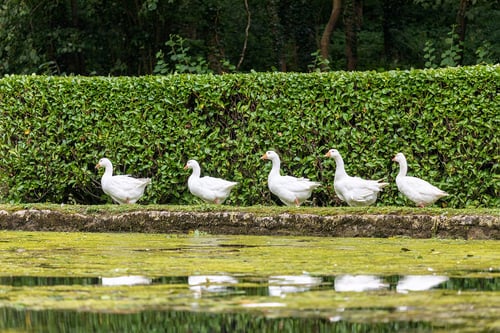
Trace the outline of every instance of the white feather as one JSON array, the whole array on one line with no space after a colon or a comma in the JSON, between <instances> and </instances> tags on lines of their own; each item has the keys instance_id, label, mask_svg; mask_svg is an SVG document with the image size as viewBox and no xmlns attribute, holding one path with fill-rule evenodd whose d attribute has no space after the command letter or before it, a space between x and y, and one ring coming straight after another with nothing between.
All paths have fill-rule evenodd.
<instances>
[{"instance_id":1,"label":"white feather","mask_svg":"<svg viewBox=\"0 0 500 333\"><path fill-rule=\"evenodd\" d=\"M128 175L117 175L113 176L113 166L110 160L106 158L101 158L95 168L105 167L105 171L101 179L101 184L103 191L113 199L116 203L123 204L133 204L142 197L146 186L151 183L151 178L134 178Z\"/></svg>"},{"instance_id":2,"label":"white feather","mask_svg":"<svg viewBox=\"0 0 500 333\"><path fill-rule=\"evenodd\" d=\"M268 186L270 191L277 196L282 202L288 206L298 206L310 197L312 193L312 191L321 185L321 183L311 181L306 178L298 178L291 176L282 176L280 173L280 159L278 154L273 151L268 151L260 158L264 159L268 159L272 161L272 168L268 177Z\"/></svg>"},{"instance_id":3,"label":"white feather","mask_svg":"<svg viewBox=\"0 0 500 333\"><path fill-rule=\"evenodd\" d=\"M407 170L407 164L405 156L401 153L398 153L393 159L393 161L398 162L400 166L400 170L396 178L396 183L399 191L416 204L417 206L422 207L432 204L440 198L448 195L449 194L442 190L422 179L416 177L406 176Z\"/></svg>"},{"instance_id":4,"label":"white feather","mask_svg":"<svg viewBox=\"0 0 500 333\"><path fill-rule=\"evenodd\" d=\"M184 167L186 169L191 168L193 171L191 175L188 179L188 187L191 193L208 203L222 204L230 194L231 191L238 183L208 176L200 177L201 172L201 168L196 160L189 160Z\"/></svg>"},{"instance_id":5,"label":"white feather","mask_svg":"<svg viewBox=\"0 0 500 333\"><path fill-rule=\"evenodd\" d=\"M333 158L336 163L336 169L334 181L334 188L336 193L339 198L350 206L367 206L376 202L378 194L383 188L390 184L380 181L382 180L368 180L357 177L350 176L346 173L343 160L339 152L335 149L330 149L325 156Z\"/></svg>"}]
</instances>

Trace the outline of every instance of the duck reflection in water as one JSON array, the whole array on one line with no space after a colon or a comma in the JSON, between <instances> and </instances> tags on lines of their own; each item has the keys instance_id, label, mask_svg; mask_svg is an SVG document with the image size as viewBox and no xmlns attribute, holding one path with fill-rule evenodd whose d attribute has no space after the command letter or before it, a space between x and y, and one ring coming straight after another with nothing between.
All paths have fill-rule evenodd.
<instances>
[{"instance_id":1,"label":"duck reflection in water","mask_svg":"<svg viewBox=\"0 0 500 333\"><path fill-rule=\"evenodd\" d=\"M335 278L335 290L339 292L346 292L350 291L359 292L382 289L388 288L388 284L382 282L382 280L380 277L369 275L355 275L357 276L349 275L340 275Z\"/></svg>"},{"instance_id":2,"label":"duck reflection in water","mask_svg":"<svg viewBox=\"0 0 500 333\"><path fill-rule=\"evenodd\" d=\"M318 286L322 283L322 279L319 277L315 277L304 274L305 275L294 275L272 276L269 279L269 296L283 296L287 293L305 292L309 290L313 287Z\"/></svg>"},{"instance_id":3,"label":"duck reflection in water","mask_svg":"<svg viewBox=\"0 0 500 333\"><path fill-rule=\"evenodd\" d=\"M193 292L195 297L200 298L203 292L216 293L228 292L228 285L236 285L238 282L238 280L231 276L227 275L197 275L195 276L189 276L188 279L189 289Z\"/></svg>"},{"instance_id":4,"label":"duck reflection in water","mask_svg":"<svg viewBox=\"0 0 500 333\"><path fill-rule=\"evenodd\" d=\"M101 282L103 286L122 286L143 285L148 285L152 283L152 279L144 276L122 276L118 277L101 277Z\"/></svg>"},{"instance_id":5,"label":"duck reflection in water","mask_svg":"<svg viewBox=\"0 0 500 333\"><path fill-rule=\"evenodd\" d=\"M445 276L423 275L409 275L401 278L398 283L396 289L399 293L408 293L408 291L423 291L431 289L448 280L449 278Z\"/></svg>"}]
</instances>

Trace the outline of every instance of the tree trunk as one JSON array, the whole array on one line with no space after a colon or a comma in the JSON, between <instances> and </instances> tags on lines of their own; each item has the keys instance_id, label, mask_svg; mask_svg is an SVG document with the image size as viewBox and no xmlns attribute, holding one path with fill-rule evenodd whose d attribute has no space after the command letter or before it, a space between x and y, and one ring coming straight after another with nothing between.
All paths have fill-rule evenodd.
<instances>
[{"instance_id":1,"label":"tree trunk","mask_svg":"<svg viewBox=\"0 0 500 333\"><path fill-rule=\"evenodd\" d=\"M397 58L396 49L394 46L394 36L393 31L398 28L397 25L398 20L397 19L401 15L400 11L401 5L399 4L399 0L383 0L383 11L382 28L383 32L384 56L386 62L393 61L397 61L396 56Z\"/></svg>"},{"instance_id":2,"label":"tree trunk","mask_svg":"<svg viewBox=\"0 0 500 333\"><path fill-rule=\"evenodd\" d=\"M463 45L465 38L466 30L466 26L467 20L465 16L469 7L471 0L460 0L459 8L457 13L456 20L457 29L456 32L458 36L459 56L457 63L462 66L463 60L464 47Z\"/></svg>"},{"instance_id":3,"label":"tree trunk","mask_svg":"<svg viewBox=\"0 0 500 333\"><path fill-rule=\"evenodd\" d=\"M345 49L347 61L347 70L352 71L356 70L358 58L357 53L357 33L361 26L362 16L362 0L352 0L346 3L345 15L345 19L346 49Z\"/></svg>"},{"instance_id":4,"label":"tree trunk","mask_svg":"<svg viewBox=\"0 0 500 333\"><path fill-rule=\"evenodd\" d=\"M206 39L207 41L208 51L207 55L208 65L210 69L219 74L223 73L223 70L221 60L223 60L225 56L225 50L223 45L220 41L220 8L215 8L206 15L210 23L211 23L209 27L205 32L207 35Z\"/></svg>"},{"instance_id":5,"label":"tree trunk","mask_svg":"<svg viewBox=\"0 0 500 333\"><path fill-rule=\"evenodd\" d=\"M74 68L74 74L85 74L85 65L84 58L81 51L75 50L72 55L72 60ZM70 4L71 6L71 21L72 27L76 30L80 29L78 1L76 0L71 0Z\"/></svg>"},{"instance_id":6,"label":"tree trunk","mask_svg":"<svg viewBox=\"0 0 500 333\"><path fill-rule=\"evenodd\" d=\"M282 72L286 72L286 62L284 53L283 49L284 41L283 28L280 20L279 13L279 1L275 0L267 0L267 12L269 19L270 29L273 40L275 54L277 62L278 67Z\"/></svg>"},{"instance_id":7,"label":"tree trunk","mask_svg":"<svg viewBox=\"0 0 500 333\"><path fill-rule=\"evenodd\" d=\"M323 33L320 43L320 51L322 59L328 59L329 55L329 50L330 38L333 31L338 20L341 10L342 4L342 0L332 0L332 5L333 3L331 14Z\"/></svg>"}]
</instances>

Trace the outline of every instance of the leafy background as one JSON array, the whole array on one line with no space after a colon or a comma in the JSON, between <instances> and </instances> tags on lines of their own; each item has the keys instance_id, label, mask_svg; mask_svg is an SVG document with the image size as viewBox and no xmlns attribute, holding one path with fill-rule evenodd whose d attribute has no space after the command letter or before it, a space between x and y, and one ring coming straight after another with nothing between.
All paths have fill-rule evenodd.
<instances>
[{"instance_id":1,"label":"leafy background","mask_svg":"<svg viewBox=\"0 0 500 333\"><path fill-rule=\"evenodd\" d=\"M199 202L188 192L186 183L190 172L182 169L186 161L193 158L200 162L203 174L240 182L226 203L234 205L279 204L267 189L267 176L271 164L259 159L266 150L275 149L281 156L283 173L321 181L324 185L314 193L310 204L320 206L343 205L333 193L335 162L322 157L329 148L337 148L343 156L348 174L375 179L383 178L392 183L381 195L377 205L413 205L398 193L394 180L399 167L390 160L399 151L405 153L409 164L409 174L422 177L451 194L435 205L451 207L499 207L499 98L500 66L485 65L459 68L379 72L282 73L260 73L217 75L183 75L128 77L98 77L6 76L0 79L0 193L2 202L55 202L96 204L110 201L100 190L100 174L94 167L99 158L106 156L114 163L115 173L154 178L141 203L189 204Z\"/></svg>"}]
</instances>

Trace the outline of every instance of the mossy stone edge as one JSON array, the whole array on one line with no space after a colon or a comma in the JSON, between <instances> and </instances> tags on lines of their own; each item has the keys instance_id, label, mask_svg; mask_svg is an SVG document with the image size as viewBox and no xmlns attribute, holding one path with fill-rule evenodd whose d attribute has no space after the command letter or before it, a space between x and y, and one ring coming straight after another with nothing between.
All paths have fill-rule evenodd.
<instances>
[{"instance_id":1,"label":"mossy stone edge","mask_svg":"<svg viewBox=\"0 0 500 333\"><path fill-rule=\"evenodd\" d=\"M75 212L52 209L34 209L30 208L17 210L0 210L0 230L75 232L125 232L182 234L197 231L211 234L242 235L255 235L349 237L391 237L436 238L500 240L500 216L496 214L450 215L440 215L421 213L410 214L348 213L331 215L294 212L278 212L274 214L259 214L254 212L236 211L207 211L138 210L121 212Z\"/></svg>"}]
</instances>

